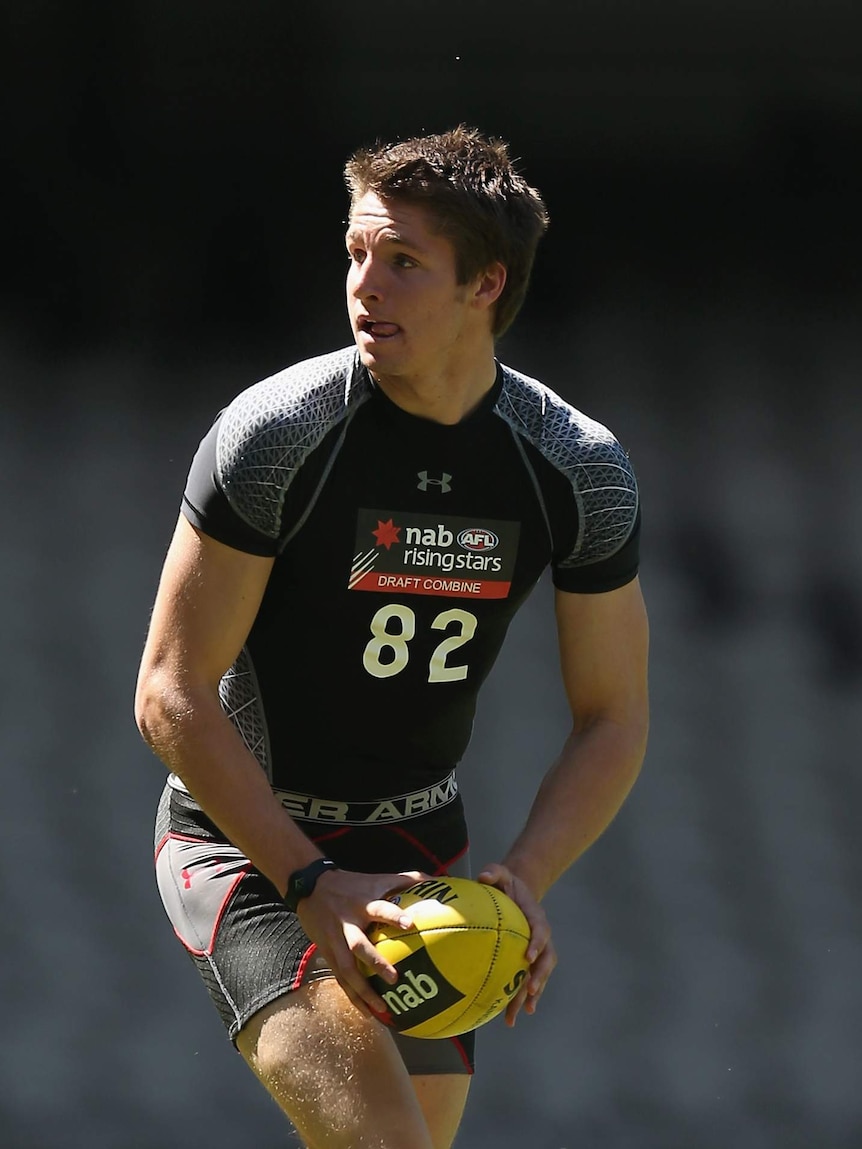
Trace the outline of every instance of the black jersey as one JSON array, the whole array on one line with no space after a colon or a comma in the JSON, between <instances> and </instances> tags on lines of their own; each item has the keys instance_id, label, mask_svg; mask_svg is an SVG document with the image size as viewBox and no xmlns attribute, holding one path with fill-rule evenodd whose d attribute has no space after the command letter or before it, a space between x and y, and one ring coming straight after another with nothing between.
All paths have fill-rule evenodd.
<instances>
[{"instance_id":1,"label":"black jersey","mask_svg":"<svg viewBox=\"0 0 862 1149\"><path fill-rule=\"evenodd\" d=\"M264 599L244 649L221 683L222 704L277 789L352 802L415 792L418 814L424 790L450 774L468 746L477 698L514 614L547 567L558 589L582 593L605 592L626 584L637 574L639 523L637 485L627 455L612 434L539 383L499 364L495 384L476 410L456 425L443 425L408 414L386 397L350 348L295 365L241 393L218 417L193 461L184 497L183 512L195 526L221 542L249 553L276 557Z\"/></svg>"}]
</instances>

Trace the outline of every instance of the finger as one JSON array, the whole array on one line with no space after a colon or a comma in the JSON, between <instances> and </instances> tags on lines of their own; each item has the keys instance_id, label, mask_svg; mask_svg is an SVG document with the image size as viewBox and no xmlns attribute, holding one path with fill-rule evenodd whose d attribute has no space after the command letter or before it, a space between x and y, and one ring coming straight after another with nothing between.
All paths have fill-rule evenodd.
<instances>
[{"instance_id":1,"label":"finger","mask_svg":"<svg viewBox=\"0 0 862 1149\"><path fill-rule=\"evenodd\" d=\"M540 985L534 988L532 986L528 987L526 999L524 1005L524 1011L531 1015L535 1013L540 999L544 991L548 979L544 979Z\"/></svg>"},{"instance_id":2,"label":"finger","mask_svg":"<svg viewBox=\"0 0 862 1149\"><path fill-rule=\"evenodd\" d=\"M517 1016L526 1001L527 995L527 991L526 986L522 986L516 995L508 1005L506 1010L505 1017L506 1023L510 1028L515 1025Z\"/></svg>"},{"instance_id":3,"label":"finger","mask_svg":"<svg viewBox=\"0 0 862 1149\"><path fill-rule=\"evenodd\" d=\"M398 972L395 968L374 945L365 933L357 927L345 926L345 937L355 966L363 983L360 990L365 997L366 978L375 974L389 984L394 984L398 978Z\"/></svg>"},{"instance_id":4,"label":"finger","mask_svg":"<svg viewBox=\"0 0 862 1149\"><path fill-rule=\"evenodd\" d=\"M511 1012L511 1019L510 1024L514 1024L514 1018L521 1009L531 1015L535 1013L539 999L544 991L548 979L556 961L548 963L534 978L531 970L531 976L521 989L507 1010L507 1015Z\"/></svg>"},{"instance_id":5,"label":"finger","mask_svg":"<svg viewBox=\"0 0 862 1149\"><path fill-rule=\"evenodd\" d=\"M511 872L505 867L497 863L491 863L483 868L477 877L480 882L498 887L511 896L511 891L513 887L514 877Z\"/></svg>"},{"instance_id":6,"label":"finger","mask_svg":"<svg viewBox=\"0 0 862 1149\"><path fill-rule=\"evenodd\" d=\"M530 933L530 939L526 953L527 960L531 963L535 962L548 945L551 937L551 929L546 915L543 909L522 883L514 883L511 895L525 916Z\"/></svg>"},{"instance_id":7,"label":"finger","mask_svg":"<svg viewBox=\"0 0 862 1149\"><path fill-rule=\"evenodd\" d=\"M383 923L403 929L409 929L414 924L408 910L404 910L396 904L387 900L377 900L369 903L366 908L369 916L369 922Z\"/></svg>"},{"instance_id":8,"label":"finger","mask_svg":"<svg viewBox=\"0 0 862 1149\"><path fill-rule=\"evenodd\" d=\"M346 980L339 979L351 999L360 1011L367 1016L372 1016L379 1020L384 1015L388 1012L386 1004L374 990L366 980L361 986Z\"/></svg>"},{"instance_id":9,"label":"finger","mask_svg":"<svg viewBox=\"0 0 862 1149\"><path fill-rule=\"evenodd\" d=\"M542 992L540 991L532 996L529 993L523 1007L525 1013L531 1016L535 1014L538 1002Z\"/></svg>"},{"instance_id":10,"label":"finger","mask_svg":"<svg viewBox=\"0 0 862 1149\"><path fill-rule=\"evenodd\" d=\"M406 871L391 875L386 875L386 889L383 896L389 898L394 894L405 890L419 882L429 880L429 876L418 871Z\"/></svg>"},{"instance_id":11,"label":"finger","mask_svg":"<svg viewBox=\"0 0 862 1149\"><path fill-rule=\"evenodd\" d=\"M530 939L526 953L526 959L532 966L546 950L550 943L551 931L546 917L542 911L531 913L524 911L530 930Z\"/></svg>"},{"instance_id":12,"label":"finger","mask_svg":"<svg viewBox=\"0 0 862 1149\"><path fill-rule=\"evenodd\" d=\"M380 999L371 991L370 1000L366 1000L366 993L371 988L357 967L350 952L342 946L335 952L329 952L328 947L318 946L319 952L353 1006L366 1017L375 1017L375 1010L379 1011ZM346 958L342 956L346 951Z\"/></svg>"},{"instance_id":13,"label":"finger","mask_svg":"<svg viewBox=\"0 0 862 1149\"><path fill-rule=\"evenodd\" d=\"M353 1006L364 1016L368 1018L375 1018L377 1015L375 1009L372 1004L365 1001L353 988L347 981L342 978L337 978L339 984Z\"/></svg>"},{"instance_id":14,"label":"finger","mask_svg":"<svg viewBox=\"0 0 862 1149\"><path fill-rule=\"evenodd\" d=\"M556 951L550 941L550 932L548 929L546 943L538 958L531 966L528 977L516 996L509 1004L506 1011L506 1021L509 1026L514 1026L517 1016L521 1009L531 1015L535 1012L538 1002L549 977L557 963Z\"/></svg>"},{"instance_id":15,"label":"finger","mask_svg":"<svg viewBox=\"0 0 862 1149\"><path fill-rule=\"evenodd\" d=\"M557 965L558 958L553 944L549 944L542 954L540 958L531 969L528 984L528 992L541 991Z\"/></svg>"},{"instance_id":16,"label":"finger","mask_svg":"<svg viewBox=\"0 0 862 1149\"><path fill-rule=\"evenodd\" d=\"M358 953L351 951L351 961L332 969L340 983L357 1008L367 1015L378 1016L386 1013L386 1005L367 979L369 971L378 974L388 981L392 980L392 974L397 980L397 973L384 961L383 968L373 967L371 962L366 962L363 956L364 969L357 964Z\"/></svg>"},{"instance_id":17,"label":"finger","mask_svg":"<svg viewBox=\"0 0 862 1149\"><path fill-rule=\"evenodd\" d=\"M430 880L433 876L427 873L418 871L401 871L398 876L407 880L407 885L417 884L418 882ZM406 888L406 884L405 886L400 888Z\"/></svg>"},{"instance_id":18,"label":"finger","mask_svg":"<svg viewBox=\"0 0 862 1149\"><path fill-rule=\"evenodd\" d=\"M526 996L523 1006L525 1012L531 1015L535 1013L539 1000L550 976L557 963L556 955L553 946L549 946L535 966L531 968L530 975L526 984Z\"/></svg>"},{"instance_id":19,"label":"finger","mask_svg":"<svg viewBox=\"0 0 862 1149\"><path fill-rule=\"evenodd\" d=\"M531 936L526 956L531 963L535 961L547 945L550 938L550 929L545 913L523 882L516 884L516 879L508 868L497 863L492 863L485 867L479 875L479 880L487 884L496 886L514 900L526 917Z\"/></svg>"}]
</instances>

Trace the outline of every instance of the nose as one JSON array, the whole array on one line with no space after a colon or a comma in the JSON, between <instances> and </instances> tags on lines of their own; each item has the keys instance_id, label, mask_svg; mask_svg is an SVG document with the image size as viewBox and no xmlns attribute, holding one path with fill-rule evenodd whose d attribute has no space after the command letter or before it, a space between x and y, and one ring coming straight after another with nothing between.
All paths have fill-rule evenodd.
<instances>
[{"instance_id":1,"label":"nose","mask_svg":"<svg viewBox=\"0 0 862 1149\"><path fill-rule=\"evenodd\" d=\"M352 263L350 268L349 279L350 290L356 299L362 302L369 300L379 302L382 298L382 280L380 264L368 253L361 263Z\"/></svg>"}]
</instances>

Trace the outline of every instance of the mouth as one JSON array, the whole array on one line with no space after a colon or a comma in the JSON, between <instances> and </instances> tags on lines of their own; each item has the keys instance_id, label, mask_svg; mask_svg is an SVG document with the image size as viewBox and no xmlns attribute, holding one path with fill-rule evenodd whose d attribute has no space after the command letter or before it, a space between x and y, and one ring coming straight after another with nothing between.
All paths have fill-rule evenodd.
<instances>
[{"instance_id":1,"label":"mouth","mask_svg":"<svg viewBox=\"0 0 862 1149\"><path fill-rule=\"evenodd\" d=\"M384 341L393 338L402 332L398 324L380 320L372 320L369 316L363 315L357 318L356 326L358 334L364 335L375 341Z\"/></svg>"}]
</instances>

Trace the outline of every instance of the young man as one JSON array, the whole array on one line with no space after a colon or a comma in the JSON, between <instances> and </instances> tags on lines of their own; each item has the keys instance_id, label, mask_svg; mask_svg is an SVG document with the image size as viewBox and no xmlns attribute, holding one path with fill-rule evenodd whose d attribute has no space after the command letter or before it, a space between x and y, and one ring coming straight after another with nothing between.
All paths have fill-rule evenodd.
<instances>
[{"instance_id":1,"label":"young man","mask_svg":"<svg viewBox=\"0 0 862 1149\"><path fill-rule=\"evenodd\" d=\"M356 345L291 367L241 393L218 417L195 457L161 579L139 675L135 714L143 736L171 771L158 813L156 865L160 891L175 931L194 959L239 1051L313 1149L446 1149L455 1138L472 1070L472 1039L424 1041L397 1036L374 1016L384 1005L360 971L360 959L391 982L396 975L364 933L372 922L410 923L386 895L426 874L466 874L468 839L454 771L468 743L477 696L514 614L547 566L553 571L562 673L572 712L572 731L545 777L520 834L503 858L478 873L518 901L531 924L531 974L506 1012L511 1025L521 1008L532 1014L556 960L540 898L611 821L640 771L647 731L647 622L637 578L639 519L637 487L626 455L612 434L540 384L496 362L495 343L523 301L535 250L548 221L541 198L513 168L505 145L465 128L357 153L348 163L347 304Z\"/></svg>"}]
</instances>

